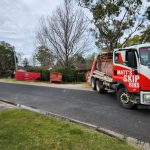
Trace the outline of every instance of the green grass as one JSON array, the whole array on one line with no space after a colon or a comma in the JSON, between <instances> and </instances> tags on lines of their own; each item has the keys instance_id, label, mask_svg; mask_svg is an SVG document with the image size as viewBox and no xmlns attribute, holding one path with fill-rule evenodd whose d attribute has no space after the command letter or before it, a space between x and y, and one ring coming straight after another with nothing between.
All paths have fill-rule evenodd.
<instances>
[{"instance_id":1,"label":"green grass","mask_svg":"<svg viewBox=\"0 0 150 150\"><path fill-rule=\"evenodd\" d=\"M96 132L74 124L69 122L63 121L52 117L44 116L40 114L31 112L26 110L8 110L4 111L0 111L0 150L56 150L134 150L134 148L130 146L124 141L119 140Z\"/></svg>"}]
</instances>

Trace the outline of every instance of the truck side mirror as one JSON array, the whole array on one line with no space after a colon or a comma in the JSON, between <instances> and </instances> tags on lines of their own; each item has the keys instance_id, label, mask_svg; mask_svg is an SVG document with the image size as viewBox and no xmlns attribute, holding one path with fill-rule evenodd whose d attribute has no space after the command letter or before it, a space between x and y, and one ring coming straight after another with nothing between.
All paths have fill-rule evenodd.
<instances>
[{"instance_id":1,"label":"truck side mirror","mask_svg":"<svg viewBox=\"0 0 150 150\"><path fill-rule=\"evenodd\" d=\"M135 52L128 52L128 67L135 68L137 68L137 64L136 59Z\"/></svg>"}]
</instances>

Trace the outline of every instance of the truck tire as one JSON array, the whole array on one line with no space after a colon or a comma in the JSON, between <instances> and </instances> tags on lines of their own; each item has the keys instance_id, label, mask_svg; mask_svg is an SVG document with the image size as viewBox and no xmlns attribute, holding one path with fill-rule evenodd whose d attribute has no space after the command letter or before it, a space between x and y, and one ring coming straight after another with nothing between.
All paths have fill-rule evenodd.
<instances>
[{"instance_id":1,"label":"truck tire","mask_svg":"<svg viewBox=\"0 0 150 150\"><path fill-rule=\"evenodd\" d=\"M118 90L117 95L117 99L122 107L128 109L134 109L132 108L136 105L134 104L130 101L130 97L126 89L124 88L122 88Z\"/></svg>"},{"instance_id":2,"label":"truck tire","mask_svg":"<svg viewBox=\"0 0 150 150\"><path fill-rule=\"evenodd\" d=\"M105 94L103 93L107 93L107 91L105 90L101 81L97 79L96 82L96 88L97 92Z\"/></svg>"},{"instance_id":3,"label":"truck tire","mask_svg":"<svg viewBox=\"0 0 150 150\"><path fill-rule=\"evenodd\" d=\"M96 90L96 81L93 77L91 80L91 86L93 90Z\"/></svg>"}]
</instances>

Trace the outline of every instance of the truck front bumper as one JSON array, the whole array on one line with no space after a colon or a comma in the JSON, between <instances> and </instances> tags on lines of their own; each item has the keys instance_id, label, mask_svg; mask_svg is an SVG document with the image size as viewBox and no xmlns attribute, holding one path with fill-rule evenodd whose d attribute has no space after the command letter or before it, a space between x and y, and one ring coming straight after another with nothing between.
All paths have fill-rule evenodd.
<instances>
[{"instance_id":1,"label":"truck front bumper","mask_svg":"<svg viewBox=\"0 0 150 150\"><path fill-rule=\"evenodd\" d=\"M150 105L150 90L149 92L143 91L141 91L140 94L140 103L146 105Z\"/></svg>"}]
</instances>

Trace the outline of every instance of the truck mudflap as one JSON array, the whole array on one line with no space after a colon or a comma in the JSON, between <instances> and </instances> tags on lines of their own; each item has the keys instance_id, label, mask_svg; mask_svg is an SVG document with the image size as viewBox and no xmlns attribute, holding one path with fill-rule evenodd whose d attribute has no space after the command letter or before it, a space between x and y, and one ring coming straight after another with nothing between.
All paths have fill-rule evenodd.
<instances>
[{"instance_id":1,"label":"truck mudflap","mask_svg":"<svg viewBox=\"0 0 150 150\"><path fill-rule=\"evenodd\" d=\"M149 92L143 91L141 91L140 94L140 103L146 105L150 105L150 90Z\"/></svg>"}]
</instances>

